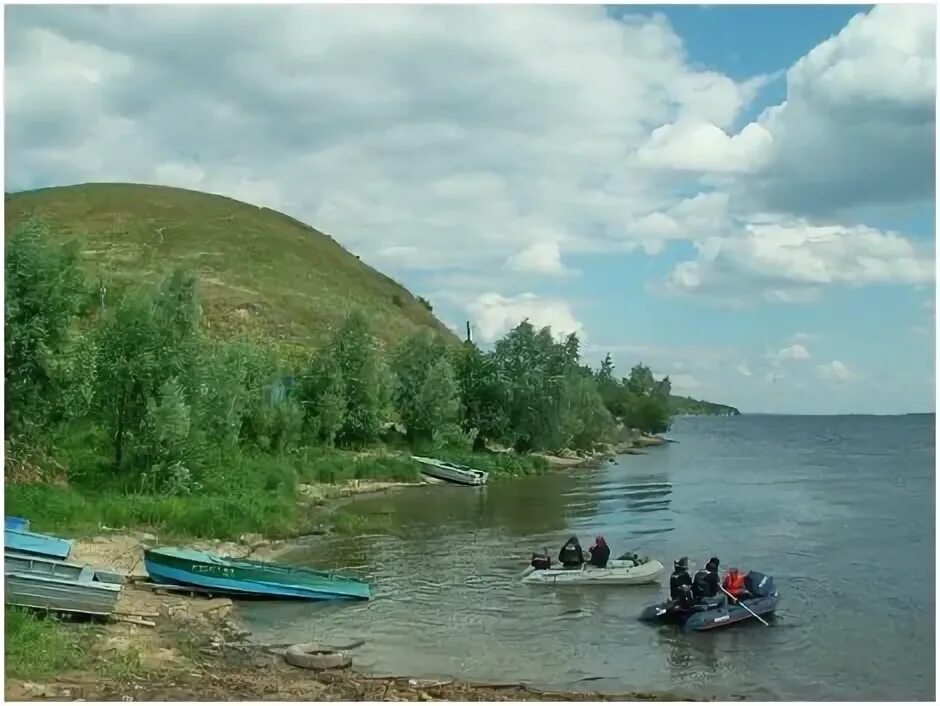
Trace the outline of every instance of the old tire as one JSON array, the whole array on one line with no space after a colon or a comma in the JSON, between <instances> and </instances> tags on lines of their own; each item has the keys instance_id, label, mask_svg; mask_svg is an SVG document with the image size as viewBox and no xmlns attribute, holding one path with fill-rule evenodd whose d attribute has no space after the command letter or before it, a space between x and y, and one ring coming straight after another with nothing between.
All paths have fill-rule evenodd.
<instances>
[{"instance_id":1,"label":"old tire","mask_svg":"<svg viewBox=\"0 0 940 706\"><path fill-rule=\"evenodd\" d=\"M284 656L287 663L299 668L318 670L338 669L350 666L352 662L352 658L348 653L334 650L327 646L316 643L304 643L291 646L286 651Z\"/></svg>"}]
</instances>

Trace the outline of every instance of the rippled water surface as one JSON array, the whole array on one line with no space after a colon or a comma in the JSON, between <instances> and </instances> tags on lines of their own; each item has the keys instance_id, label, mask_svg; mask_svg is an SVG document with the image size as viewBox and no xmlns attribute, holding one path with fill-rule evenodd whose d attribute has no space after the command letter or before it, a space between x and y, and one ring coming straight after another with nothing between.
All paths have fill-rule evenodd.
<instances>
[{"instance_id":1,"label":"rippled water surface","mask_svg":"<svg viewBox=\"0 0 940 706\"><path fill-rule=\"evenodd\" d=\"M363 637L369 642L355 652L363 669L382 674L458 677L484 681L526 681L537 685L616 691L642 689L717 696L741 695L781 699L932 699L934 694L934 417L744 417L679 419L670 435L680 442L624 458L603 469L493 483L482 490L438 485L356 502L357 511L384 515L393 534L317 542L289 558L297 564L360 567L374 584L376 600L360 604L248 603L238 613L259 640L266 642ZM727 565L773 573L783 597L775 624L768 629L753 621L718 633L689 635L637 622L639 610L660 598L664 586L563 588L520 585L518 578L531 552L547 547L554 553L571 532L587 547L594 534L604 533L615 555L633 548L668 562L685 553L700 565L714 553Z\"/></svg>"}]
</instances>

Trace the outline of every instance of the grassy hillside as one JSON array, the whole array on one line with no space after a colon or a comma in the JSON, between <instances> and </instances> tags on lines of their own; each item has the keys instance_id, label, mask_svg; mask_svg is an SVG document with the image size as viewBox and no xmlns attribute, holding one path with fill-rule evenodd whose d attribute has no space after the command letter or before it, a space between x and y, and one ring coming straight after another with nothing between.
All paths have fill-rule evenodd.
<instances>
[{"instance_id":1,"label":"grassy hillside","mask_svg":"<svg viewBox=\"0 0 940 706\"><path fill-rule=\"evenodd\" d=\"M199 274L205 323L214 336L248 333L288 343L320 343L330 326L336 324L351 307L360 307L374 320L376 333L390 343L422 326L453 336L422 302L393 280L360 261L328 236L284 214L224 197L175 188L126 184L88 184L6 194L6 228L33 216L50 225L52 237L63 242L77 241L91 281L105 283L111 297L129 282L153 281L173 266L183 266Z\"/></svg>"}]
</instances>

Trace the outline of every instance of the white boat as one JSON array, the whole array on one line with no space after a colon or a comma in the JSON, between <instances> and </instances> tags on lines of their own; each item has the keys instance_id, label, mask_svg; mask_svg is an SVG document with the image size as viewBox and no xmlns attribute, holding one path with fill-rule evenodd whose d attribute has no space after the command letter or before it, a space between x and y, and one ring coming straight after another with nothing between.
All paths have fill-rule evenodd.
<instances>
[{"instance_id":1,"label":"white boat","mask_svg":"<svg viewBox=\"0 0 940 706\"><path fill-rule=\"evenodd\" d=\"M432 477L458 484L476 486L485 485L489 473L465 466L427 457L412 456L412 459L423 466L422 473Z\"/></svg>"},{"instance_id":2,"label":"white boat","mask_svg":"<svg viewBox=\"0 0 940 706\"><path fill-rule=\"evenodd\" d=\"M648 557L639 557L635 560L609 560L605 568L598 568L585 563L579 568L562 568L560 564L546 569L539 569L529 566L523 574L523 583L554 585L602 585L617 586L653 583L664 567L659 561Z\"/></svg>"}]
</instances>

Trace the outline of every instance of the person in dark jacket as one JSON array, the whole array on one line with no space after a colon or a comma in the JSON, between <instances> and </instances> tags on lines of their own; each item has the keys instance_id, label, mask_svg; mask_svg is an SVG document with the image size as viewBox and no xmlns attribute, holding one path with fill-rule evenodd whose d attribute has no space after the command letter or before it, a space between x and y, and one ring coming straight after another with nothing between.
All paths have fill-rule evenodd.
<instances>
[{"instance_id":1,"label":"person in dark jacket","mask_svg":"<svg viewBox=\"0 0 940 706\"><path fill-rule=\"evenodd\" d=\"M596 536L594 545L589 550L590 557L588 563L593 566L600 568L606 568L608 562L610 557L610 549L603 536Z\"/></svg>"},{"instance_id":2,"label":"person in dark jacket","mask_svg":"<svg viewBox=\"0 0 940 706\"><path fill-rule=\"evenodd\" d=\"M558 559L564 568L578 568L582 566L584 562L584 558L582 549L576 536L572 536L567 541L560 551Z\"/></svg>"},{"instance_id":3,"label":"person in dark jacket","mask_svg":"<svg viewBox=\"0 0 940 706\"><path fill-rule=\"evenodd\" d=\"M718 594L720 589L719 566L719 561L717 557L712 557L708 562L704 569L697 571L692 580L692 591L695 598L699 600L706 598L714 597Z\"/></svg>"},{"instance_id":4,"label":"person in dark jacket","mask_svg":"<svg viewBox=\"0 0 940 706\"><path fill-rule=\"evenodd\" d=\"M692 578L688 571L687 558L685 557L674 561L674 570L670 577L670 600L675 601L679 598L680 592L680 587L685 586L691 587L692 583Z\"/></svg>"}]
</instances>

